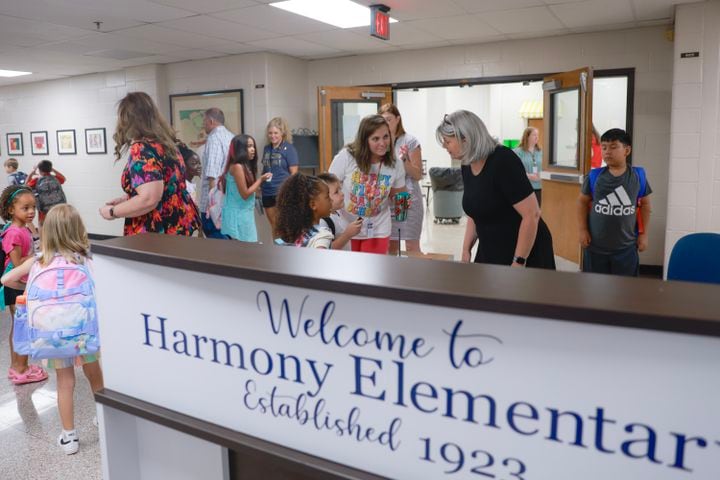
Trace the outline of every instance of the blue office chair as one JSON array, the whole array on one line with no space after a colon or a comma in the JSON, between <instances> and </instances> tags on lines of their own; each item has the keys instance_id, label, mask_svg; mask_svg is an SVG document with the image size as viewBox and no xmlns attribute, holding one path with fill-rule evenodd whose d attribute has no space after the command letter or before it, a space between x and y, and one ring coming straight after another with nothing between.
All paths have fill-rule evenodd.
<instances>
[{"instance_id":1,"label":"blue office chair","mask_svg":"<svg viewBox=\"0 0 720 480\"><path fill-rule=\"evenodd\" d=\"M678 280L720 284L720 234L712 233L694 233L683 237L674 245L669 261L667 279L672 280Z\"/></svg>"}]
</instances>

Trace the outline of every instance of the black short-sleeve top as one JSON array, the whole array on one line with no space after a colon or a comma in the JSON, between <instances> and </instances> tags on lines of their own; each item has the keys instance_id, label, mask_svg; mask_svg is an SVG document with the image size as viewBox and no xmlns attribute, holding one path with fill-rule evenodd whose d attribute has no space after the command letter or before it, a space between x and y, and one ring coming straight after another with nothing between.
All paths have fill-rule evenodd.
<instances>
[{"instance_id":1,"label":"black short-sleeve top","mask_svg":"<svg viewBox=\"0 0 720 480\"><path fill-rule=\"evenodd\" d=\"M514 256L522 216L512 207L534 193L522 162L511 149L498 145L493 153L489 155L482 170L478 175L474 175L469 165L462 167L464 190L462 203L464 211L475 223L480 244L475 262L510 265ZM535 244L528 259L528 266L554 268L554 260L552 250L552 240L546 225L540 220Z\"/></svg>"}]
</instances>

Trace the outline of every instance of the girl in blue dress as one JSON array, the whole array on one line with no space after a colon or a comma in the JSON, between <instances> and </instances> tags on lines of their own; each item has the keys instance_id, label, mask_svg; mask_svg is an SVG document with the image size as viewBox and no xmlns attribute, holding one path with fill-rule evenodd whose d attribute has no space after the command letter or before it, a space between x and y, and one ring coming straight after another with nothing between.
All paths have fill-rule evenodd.
<instances>
[{"instance_id":1,"label":"girl in blue dress","mask_svg":"<svg viewBox=\"0 0 720 480\"><path fill-rule=\"evenodd\" d=\"M254 213L255 199L255 193L261 186L263 182L271 178L271 174L267 173L256 179L257 165L258 164L255 139L248 135L237 135L232 139L225 168L221 178L221 188L225 193L225 199L222 210L222 220L221 233L233 239L246 242L258 242Z\"/></svg>"}]
</instances>

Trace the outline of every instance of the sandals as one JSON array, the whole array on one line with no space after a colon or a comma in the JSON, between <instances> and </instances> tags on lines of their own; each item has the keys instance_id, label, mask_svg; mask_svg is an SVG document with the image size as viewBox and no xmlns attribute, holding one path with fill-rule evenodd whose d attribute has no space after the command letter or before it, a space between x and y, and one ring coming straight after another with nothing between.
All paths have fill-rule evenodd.
<instances>
[{"instance_id":1,"label":"sandals","mask_svg":"<svg viewBox=\"0 0 720 480\"><path fill-rule=\"evenodd\" d=\"M29 365L27 369L21 374L11 368L8 371L8 377L14 385L19 385L43 381L49 377L46 371L37 365Z\"/></svg>"}]
</instances>

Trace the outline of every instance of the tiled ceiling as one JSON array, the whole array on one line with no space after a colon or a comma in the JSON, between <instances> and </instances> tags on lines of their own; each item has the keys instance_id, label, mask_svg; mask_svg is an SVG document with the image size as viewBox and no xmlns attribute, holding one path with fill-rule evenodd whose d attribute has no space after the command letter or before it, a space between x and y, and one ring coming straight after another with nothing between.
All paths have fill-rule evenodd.
<instances>
[{"instance_id":1,"label":"tiled ceiling","mask_svg":"<svg viewBox=\"0 0 720 480\"><path fill-rule=\"evenodd\" d=\"M343 30L268 6L275 0L0 0L0 69L31 71L33 75L0 80L0 85L45 80L153 63L168 63L252 52L269 51L306 59L312 59L575 33L624 27L629 28L671 23L675 5L697 0L383 0L399 23L391 24L391 40L384 41L370 37L366 27ZM360 4L371 5L379 0L356 0Z\"/></svg>"}]
</instances>

